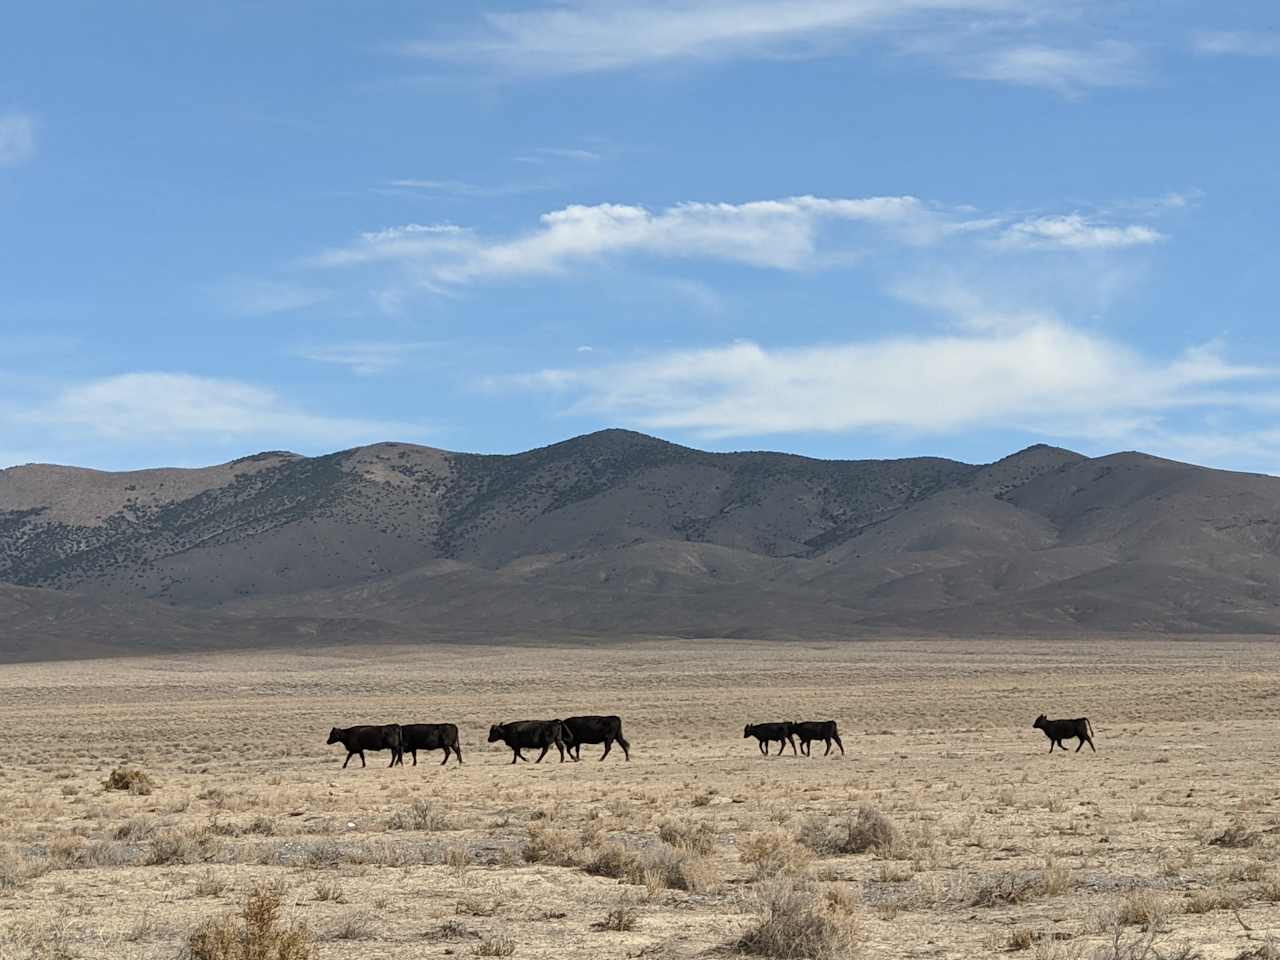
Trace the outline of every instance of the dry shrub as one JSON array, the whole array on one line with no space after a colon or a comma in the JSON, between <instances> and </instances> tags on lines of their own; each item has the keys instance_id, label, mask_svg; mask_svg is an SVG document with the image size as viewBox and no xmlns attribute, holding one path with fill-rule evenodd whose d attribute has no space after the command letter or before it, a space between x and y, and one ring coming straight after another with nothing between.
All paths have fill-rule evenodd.
<instances>
[{"instance_id":1,"label":"dry shrub","mask_svg":"<svg viewBox=\"0 0 1280 960\"><path fill-rule=\"evenodd\" d=\"M1028 949L1034 945L1037 939L1037 935L1032 929L1023 927L1016 927L1009 932L1005 945L1005 949L1011 951L1020 951Z\"/></svg>"},{"instance_id":2,"label":"dry shrub","mask_svg":"<svg viewBox=\"0 0 1280 960\"><path fill-rule=\"evenodd\" d=\"M1043 886L1039 877L1030 876L1008 872L987 877L987 878L974 886L967 899L970 906L992 907L1010 904L1019 904L1035 897L1043 891Z\"/></svg>"},{"instance_id":3,"label":"dry shrub","mask_svg":"<svg viewBox=\"0 0 1280 960\"><path fill-rule=\"evenodd\" d=\"M1280 960L1280 941L1275 940L1269 933L1266 938L1259 944L1247 948L1235 956L1234 960Z\"/></svg>"},{"instance_id":4,"label":"dry shrub","mask_svg":"<svg viewBox=\"0 0 1280 960\"><path fill-rule=\"evenodd\" d=\"M1047 896L1055 896L1063 894L1069 891L1072 885L1072 877L1070 869L1066 866L1057 862L1051 855L1047 858L1040 877L1041 893Z\"/></svg>"},{"instance_id":5,"label":"dry shrub","mask_svg":"<svg viewBox=\"0 0 1280 960\"><path fill-rule=\"evenodd\" d=\"M623 894L609 910L597 926L601 929L610 931L621 932L632 931L638 923L638 910L634 898L627 894Z\"/></svg>"},{"instance_id":6,"label":"dry shrub","mask_svg":"<svg viewBox=\"0 0 1280 960\"><path fill-rule=\"evenodd\" d=\"M445 864L453 870L458 877L465 875L466 871L474 862L474 856L470 848L463 846L452 846L445 852Z\"/></svg>"},{"instance_id":7,"label":"dry shrub","mask_svg":"<svg viewBox=\"0 0 1280 960\"><path fill-rule=\"evenodd\" d=\"M331 940L354 941L368 940L374 938L375 921L371 915L361 910L344 915L327 934L327 939Z\"/></svg>"},{"instance_id":8,"label":"dry shrub","mask_svg":"<svg viewBox=\"0 0 1280 960\"><path fill-rule=\"evenodd\" d=\"M750 836L739 843L739 856L742 862L752 866L757 879L777 876L783 874L798 874L804 872L813 861L813 852L787 832L780 830L775 830Z\"/></svg>"},{"instance_id":9,"label":"dry shrub","mask_svg":"<svg viewBox=\"0 0 1280 960\"><path fill-rule=\"evenodd\" d=\"M156 820L150 817L133 817L118 826L112 833L113 838L120 841L138 842L146 839L155 833L158 827Z\"/></svg>"},{"instance_id":10,"label":"dry shrub","mask_svg":"<svg viewBox=\"0 0 1280 960\"><path fill-rule=\"evenodd\" d=\"M1177 946L1167 947L1163 946L1157 947L1159 936L1158 930L1152 928L1127 939L1122 928L1117 926L1112 929L1110 941L1093 952L1091 960L1203 960L1203 953L1188 943L1183 943Z\"/></svg>"},{"instance_id":11,"label":"dry shrub","mask_svg":"<svg viewBox=\"0 0 1280 960\"><path fill-rule=\"evenodd\" d=\"M118 767L111 772L103 782L104 790L113 790L126 791L134 795L150 795L155 788L155 783L148 774L138 768Z\"/></svg>"},{"instance_id":12,"label":"dry shrub","mask_svg":"<svg viewBox=\"0 0 1280 960\"><path fill-rule=\"evenodd\" d=\"M226 888L227 884L225 880L214 874L211 870L207 869L204 873L196 879L193 889L193 896L200 897L218 897Z\"/></svg>"},{"instance_id":13,"label":"dry shrub","mask_svg":"<svg viewBox=\"0 0 1280 960\"><path fill-rule=\"evenodd\" d=\"M713 827L705 821L690 821L673 818L667 818L659 823L658 834L663 841L676 848L690 850L704 856L709 855L716 846L717 836Z\"/></svg>"},{"instance_id":14,"label":"dry shrub","mask_svg":"<svg viewBox=\"0 0 1280 960\"><path fill-rule=\"evenodd\" d=\"M281 899L278 890L266 885L258 885L250 894L241 915L229 914L206 921L190 934L183 956L184 960L311 960L314 956L313 937L304 923L286 924L281 919Z\"/></svg>"},{"instance_id":15,"label":"dry shrub","mask_svg":"<svg viewBox=\"0 0 1280 960\"><path fill-rule=\"evenodd\" d=\"M514 939L509 935L502 933L493 933L482 937L475 950L475 956L494 957L509 957L515 952L516 946Z\"/></svg>"},{"instance_id":16,"label":"dry shrub","mask_svg":"<svg viewBox=\"0 0 1280 960\"><path fill-rule=\"evenodd\" d=\"M148 865L189 864L207 861L215 855L219 841L202 830L186 831L175 829L167 829L157 833L150 839L144 863Z\"/></svg>"},{"instance_id":17,"label":"dry shrub","mask_svg":"<svg viewBox=\"0 0 1280 960\"><path fill-rule=\"evenodd\" d=\"M628 879L634 883L642 883L652 890L674 889L697 893L705 892L713 888L718 880L716 868L712 861L692 850L676 848L662 841L658 841L630 858L628 869Z\"/></svg>"},{"instance_id":18,"label":"dry shrub","mask_svg":"<svg viewBox=\"0 0 1280 960\"><path fill-rule=\"evenodd\" d=\"M1157 932L1163 926L1169 911L1166 899L1150 890L1135 889L1127 892L1115 899L1104 915L1104 929L1115 930L1127 926L1140 926L1144 931Z\"/></svg>"},{"instance_id":19,"label":"dry shrub","mask_svg":"<svg viewBox=\"0 0 1280 960\"><path fill-rule=\"evenodd\" d=\"M800 841L820 854L834 855L870 852L887 857L904 852L905 844L895 824L876 807L864 803L855 815L839 823L810 818L802 827L799 837Z\"/></svg>"},{"instance_id":20,"label":"dry shrub","mask_svg":"<svg viewBox=\"0 0 1280 960\"><path fill-rule=\"evenodd\" d=\"M605 841L586 848L580 866L586 872L593 875L617 879L627 876L631 869L634 857L620 842Z\"/></svg>"},{"instance_id":21,"label":"dry shrub","mask_svg":"<svg viewBox=\"0 0 1280 960\"><path fill-rule=\"evenodd\" d=\"M529 863L541 863L560 866L576 866L581 845L579 837L569 830L555 826L547 821L530 822L528 829L528 838L521 851L523 859Z\"/></svg>"},{"instance_id":22,"label":"dry shrub","mask_svg":"<svg viewBox=\"0 0 1280 960\"><path fill-rule=\"evenodd\" d=\"M755 907L758 918L736 944L740 951L774 958L816 960L841 960L853 956L860 942L861 928L860 916L846 900L823 896L816 885L783 878L762 883L757 891Z\"/></svg>"},{"instance_id":23,"label":"dry shrub","mask_svg":"<svg viewBox=\"0 0 1280 960\"><path fill-rule=\"evenodd\" d=\"M316 886L313 899L320 902L346 903L345 891L337 881L320 881Z\"/></svg>"},{"instance_id":24,"label":"dry shrub","mask_svg":"<svg viewBox=\"0 0 1280 960\"><path fill-rule=\"evenodd\" d=\"M1241 820L1235 820L1221 832L1208 841L1209 845L1231 848L1239 848L1253 846L1259 842L1259 835L1250 830Z\"/></svg>"},{"instance_id":25,"label":"dry shrub","mask_svg":"<svg viewBox=\"0 0 1280 960\"><path fill-rule=\"evenodd\" d=\"M8 847L0 848L0 890L14 889L35 878L48 872L49 865L46 859L34 858Z\"/></svg>"},{"instance_id":26,"label":"dry shrub","mask_svg":"<svg viewBox=\"0 0 1280 960\"><path fill-rule=\"evenodd\" d=\"M1238 908L1241 899L1222 889L1205 889L1193 892L1185 902L1185 912L1192 914L1202 914L1220 910L1232 910Z\"/></svg>"},{"instance_id":27,"label":"dry shrub","mask_svg":"<svg viewBox=\"0 0 1280 960\"><path fill-rule=\"evenodd\" d=\"M392 830L407 830L429 832L441 831L447 828L447 816L428 800L418 799L408 809L399 811L391 816L388 821L388 828Z\"/></svg>"}]
</instances>

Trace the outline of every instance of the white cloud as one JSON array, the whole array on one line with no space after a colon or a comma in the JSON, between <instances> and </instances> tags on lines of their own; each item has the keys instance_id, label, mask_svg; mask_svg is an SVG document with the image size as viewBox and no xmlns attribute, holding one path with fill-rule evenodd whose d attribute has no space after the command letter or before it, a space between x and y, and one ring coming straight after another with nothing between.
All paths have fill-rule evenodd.
<instances>
[{"instance_id":1,"label":"white cloud","mask_svg":"<svg viewBox=\"0 0 1280 960\"><path fill-rule=\"evenodd\" d=\"M272 438L285 444L312 443L333 447L421 433L422 427L400 422L316 415L296 407L273 390L233 380L209 378L178 373L140 372L112 376L67 387L50 402L20 415L20 419L29 424L84 433L105 440L134 443L158 440L180 440L196 437L243 441Z\"/></svg>"},{"instance_id":2,"label":"white cloud","mask_svg":"<svg viewBox=\"0 0 1280 960\"><path fill-rule=\"evenodd\" d=\"M766 55L800 45L828 44L833 38L881 30L909 22L922 23L950 13L967 17L1020 12L1039 5L1028 0L759 0L654 0L630 3L578 0L521 11L485 14L483 32L469 40L455 37L448 42L411 45L409 51L437 58L493 62L515 70L555 73L578 73L611 70L670 60L721 58L736 55Z\"/></svg>"},{"instance_id":3,"label":"white cloud","mask_svg":"<svg viewBox=\"0 0 1280 960\"><path fill-rule=\"evenodd\" d=\"M962 76L1047 88L1069 95L1088 89L1138 82L1144 74L1141 53L1134 45L1114 39L1095 40L1077 36L1089 21L1076 15L1090 5L1080 0L860 0L640 0L628 4L602 0L565 0L526 10L486 13L473 34L409 45L407 52L440 60L479 63L523 73L568 74L620 70L673 61L714 61L732 58L816 57L846 54L855 40L870 40L896 52L926 56Z\"/></svg>"},{"instance_id":4,"label":"white cloud","mask_svg":"<svg viewBox=\"0 0 1280 960\"><path fill-rule=\"evenodd\" d=\"M216 295L232 312L246 316L263 316L296 311L324 302L331 296L330 291L294 284L269 281L230 281L216 290Z\"/></svg>"},{"instance_id":5,"label":"white cloud","mask_svg":"<svg viewBox=\"0 0 1280 960\"><path fill-rule=\"evenodd\" d=\"M353 243L309 258L313 266L336 267L393 262L407 267L416 283L437 291L477 280L555 274L576 265L631 255L738 263L764 269L793 271L831 267L893 244L908 248L922 248L978 237L1016 248L1112 249L1154 242L1162 235L1147 226L1106 223L1077 214L1012 222L1006 217L938 207L911 196L852 198L793 197L739 203L685 202L656 211L627 204L574 205L543 214L536 229L508 238L487 238L460 226L411 224L363 234Z\"/></svg>"},{"instance_id":6,"label":"white cloud","mask_svg":"<svg viewBox=\"0 0 1280 960\"><path fill-rule=\"evenodd\" d=\"M1271 57L1280 56L1280 33L1264 32L1217 31L1197 33L1193 38L1193 47L1197 52L1208 55L1231 56Z\"/></svg>"},{"instance_id":7,"label":"white cloud","mask_svg":"<svg viewBox=\"0 0 1280 960\"><path fill-rule=\"evenodd\" d=\"M1002 232L999 243L1007 246L1030 248L1059 248L1073 250L1090 250L1111 249L1152 244L1164 239L1163 235L1153 228L1143 225L1116 226L1096 223L1079 214L1046 216L1025 220L1011 224Z\"/></svg>"},{"instance_id":8,"label":"white cloud","mask_svg":"<svg viewBox=\"0 0 1280 960\"><path fill-rule=\"evenodd\" d=\"M34 120L29 114L18 112L2 112L0 116L0 167L16 166L26 162L35 156L36 149L36 137Z\"/></svg>"},{"instance_id":9,"label":"white cloud","mask_svg":"<svg viewBox=\"0 0 1280 960\"><path fill-rule=\"evenodd\" d=\"M1213 348L1195 349L1171 361L1156 364L1107 339L1043 319L1019 329L835 343L772 350L751 342L657 354L637 360L595 367L544 370L514 380L519 387L557 391L567 397L571 410L616 418L649 429L685 430L712 437L811 432L888 431L938 432L989 427L1018 427L1064 436L1109 423L1112 430L1153 422L1170 410L1253 404L1258 379L1275 380L1275 372L1230 364Z\"/></svg>"},{"instance_id":10,"label":"white cloud","mask_svg":"<svg viewBox=\"0 0 1280 960\"><path fill-rule=\"evenodd\" d=\"M581 162L593 162L601 160L601 154L594 151L577 148L539 148L520 155L515 158L518 162L529 163L544 163L551 159L571 160Z\"/></svg>"},{"instance_id":11,"label":"white cloud","mask_svg":"<svg viewBox=\"0 0 1280 960\"><path fill-rule=\"evenodd\" d=\"M969 53L956 58L959 72L967 76L1018 85L1048 88L1069 95L1091 88L1121 86L1138 82L1143 76L1142 61L1138 49L1129 44L1113 40L1088 46L1064 47L1032 43L993 48L989 50Z\"/></svg>"},{"instance_id":12,"label":"white cloud","mask_svg":"<svg viewBox=\"0 0 1280 960\"><path fill-rule=\"evenodd\" d=\"M346 366L355 374L366 376L381 374L400 366L412 355L433 346L429 343L419 342L376 342L366 341L320 346L300 347L292 352L295 356L316 362Z\"/></svg>"}]
</instances>

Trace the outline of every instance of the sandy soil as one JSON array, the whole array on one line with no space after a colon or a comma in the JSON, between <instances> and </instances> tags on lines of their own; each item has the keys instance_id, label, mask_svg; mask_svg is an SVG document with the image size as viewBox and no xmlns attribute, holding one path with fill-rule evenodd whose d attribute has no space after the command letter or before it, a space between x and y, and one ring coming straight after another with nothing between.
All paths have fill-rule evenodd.
<instances>
[{"instance_id":1,"label":"sandy soil","mask_svg":"<svg viewBox=\"0 0 1280 960\"><path fill-rule=\"evenodd\" d=\"M453 956L585 958L732 956L772 898L773 954L881 957L1192 958L1280 957L1267 938L1280 932L1280 799L1276 792L1279 646L1268 641L1098 641L1094 642L920 641L770 645L741 642L637 642L595 646L459 647L247 653L0 667L0 722L7 733L0 790L0 958L177 958L200 923L241 909L250 891L264 883L284 902L284 922L305 925L324 960ZM509 764L510 751L484 742L492 721L618 712L632 745L632 762L587 746L581 763ZM418 767L386 769L386 753L342 771L343 750L323 743L332 724L448 721L461 725L465 766L438 766L440 753L420 754ZM838 719L847 755L763 758L741 731L746 720ZM1099 752L1052 753L1033 718L1090 716ZM149 794L106 789L102 781L119 766L142 769L155 784ZM820 928L806 947L801 931Z\"/></svg>"}]
</instances>

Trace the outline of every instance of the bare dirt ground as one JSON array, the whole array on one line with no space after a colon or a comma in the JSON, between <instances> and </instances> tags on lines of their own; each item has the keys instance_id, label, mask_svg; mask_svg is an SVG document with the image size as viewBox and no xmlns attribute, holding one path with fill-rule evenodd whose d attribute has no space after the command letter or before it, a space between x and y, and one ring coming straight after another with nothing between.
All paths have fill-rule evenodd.
<instances>
[{"instance_id":1,"label":"bare dirt ground","mask_svg":"<svg viewBox=\"0 0 1280 960\"><path fill-rule=\"evenodd\" d=\"M1268 935L1280 933L1280 797L1277 793L1280 646L1267 641L1098 641L1094 642L920 641L795 644L641 641L603 646L450 647L246 653L0 667L0 728L5 731L0 792L0 958L178 958L201 923L241 909L254 888L281 899L284 924L306 925L313 958L527 957L586 958L731 956L741 951L815 957L1238 958L1280 956ZM506 747L484 743L492 721L612 712L622 714L633 760L585 746L581 763L510 764ZM461 725L465 766L438 766L440 753L419 754L419 765L387 770L385 752L342 771L343 749L323 743L332 724L449 721ZM837 718L848 755L762 758L741 730L747 720ZM1032 722L1039 715L1092 718L1099 752L1052 753ZM154 783L149 793L105 789L102 781L119 766L142 769Z\"/></svg>"}]
</instances>

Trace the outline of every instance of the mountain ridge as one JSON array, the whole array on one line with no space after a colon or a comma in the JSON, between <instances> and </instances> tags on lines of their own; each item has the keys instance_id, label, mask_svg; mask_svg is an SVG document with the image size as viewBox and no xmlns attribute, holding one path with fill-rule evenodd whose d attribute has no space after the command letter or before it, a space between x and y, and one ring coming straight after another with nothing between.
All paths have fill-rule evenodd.
<instances>
[{"instance_id":1,"label":"mountain ridge","mask_svg":"<svg viewBox=\"0 0 1280 960\"><path fill-rule=\"evenodd\" d=\"M270 450L207 467L111 472L33 463L0 471L0 583L41 592L43 604L63 598L87 620L84 604L97 602L123 635L187 634L210 647L239 623L264 642L301 620L360 623L359 636L516 634L839 636L877 628L972 633L1030 629L1234 633L1280 631L1280 478L1220 471L1128 451L1096 458L1038 443L985 465L928 456L893 460L826 460L770 451L709 452L614 428L515 454L468 454L393 441L311 457ZM142 614L122 617L114 604L134 602Z\"/></svg>"}]
</instances>

